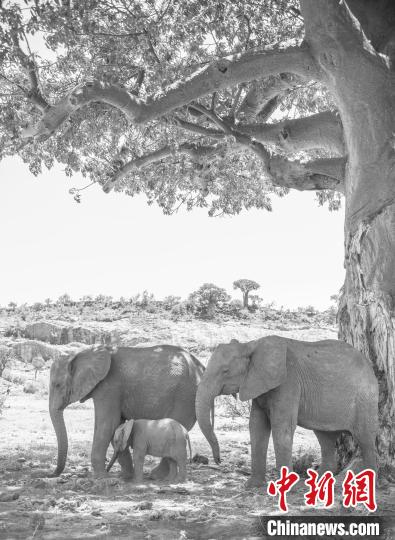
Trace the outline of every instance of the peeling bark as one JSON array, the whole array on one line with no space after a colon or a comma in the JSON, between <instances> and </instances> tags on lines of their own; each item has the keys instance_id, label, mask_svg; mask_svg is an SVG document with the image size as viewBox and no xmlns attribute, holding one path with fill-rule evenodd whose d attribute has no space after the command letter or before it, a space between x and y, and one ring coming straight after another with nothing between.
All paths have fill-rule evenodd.
<instances>
[{"instance_id":1,"label":"peeling bark","mask_svg":"<svg viewBox=\"0 0 395 540\"><path fill-rule=\"evenodd\" d=\"M390 62L375 50L381 21L381 29L387 26L385 11L381 12L369 2L359 2L357 11L350 10L347 3L333 0L302 0L301 5L306 25L306 38L326 85L336 100L344 129L345 146L348 158L345 179L346 218L345 223L345 259L346 277L339 312L339 337L352 344L370 359L379 382L379 417L380 427L377 439L377 447L380 469L385 475L395 468L395 377L394 372L395 346L395 152L393 135L395 123L395 75ZM343 439L339 447L340 460L344 463L356 448L348 439ZM375 23L369 25L369 34L365 34L364 27L369 9L375 9ZM395 15L395 7L392 2L392 14ZM355 8L357 4L351 1L351 6ZM355 17L356 12L363 24Z\"/></svg>"}]
</instances>

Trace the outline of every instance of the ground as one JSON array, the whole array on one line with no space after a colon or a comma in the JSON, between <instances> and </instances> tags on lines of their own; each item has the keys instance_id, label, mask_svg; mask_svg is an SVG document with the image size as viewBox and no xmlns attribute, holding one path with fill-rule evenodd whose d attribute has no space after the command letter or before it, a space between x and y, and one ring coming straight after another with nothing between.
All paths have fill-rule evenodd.
<instances>
[{"instance_id":1,"label":"ground","mask_svg":"<svg viewBox=\"0 0 395 540\"><path fill-rule=\"evenodd\" d=\"M13 359L0 378L0 397L3 401L0 423L0 525L0 539L29 538L58 539L99 538L168 539L241 539L261 536L259 515L278 515L277 499L268 496L263 489L246 491L244 487L250 471L248 416L246 409L229 397L216 400L216 431L222 451L222 464L216 467L211 458L209 446L196 425L191 433L193 453L209 457L209 465L193 463L188 466L188 481L181 485L168 485L147 480L140 486L120 479L118 465L114 466L108 480L93 480L90 474L90 448L93 431L93 410L91 401L73 404L66 409L65 415L69 436L69 453L65 472L58 478L43 478L36 475L39 468L54 467L56 459L56 440L49 416L47 387L50 361L39 371L35 380L33 365ZM214 344L234 338L246 340L273 333L305 340L337 338L334 327L310 328L306 326L275 330L262 323L234 322L211 323L199 321L174 322L152 317L135 317L115 323L108 323L108 329L122 335L122 342L169 343L181 344L197 352L200 359L205 363ZM362 507L351 512L342 508L337 497L335 506L330 510L309 510L303 505L305 488L302 483L288 497L289 515L318 514L367 514ZM294 456L316 464L319 460L319 448L313 433L298 428L294 444ZM379 515L389 515L395 506L395 486L386 485L378 490ZM274 454L271 443L268 458L269 476L274 479ZM147 473L156 460L146 458ZM33 383L34 393L26 393L28 383Z\"/></svg>"}]
</instances>

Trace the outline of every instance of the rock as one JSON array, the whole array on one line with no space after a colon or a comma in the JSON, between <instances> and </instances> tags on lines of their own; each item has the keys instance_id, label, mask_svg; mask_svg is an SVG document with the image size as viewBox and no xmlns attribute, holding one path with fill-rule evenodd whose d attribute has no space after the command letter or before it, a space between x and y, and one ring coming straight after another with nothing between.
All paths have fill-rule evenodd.
<instances>
[{"instance_id":1,"label":"rock","mask_svg":"<svg viewBox=\"0 0 395 540\"><path fill-rule=\"evenodd\" d=\"M26 462L26 458L22 457L18 458L17 457L17 462L21 463L25 463Z\"/></svg>"},{"instance_id":2,"label":"rock","mask_svg":"<svg viewBox=\"0 0 395 540\"><path fill-rule=\"evenodd\" d=\"M24 384L23 391L26 393L34 394L40 391L40 386L36 383L32 381Z\"/></svg>"},{"instance_id":3,"label":"rock","mask_svg":"<svg viewBox=\"0 0 395 540\"><path fill-rule=\"evenodd\" d=\"M59 323L56 324L52 322L44 321L38 321L31 324L28 324L23 331L23 335L27 338L56 345L61 345L76 342L89 345L111 341L111 333L103 331L99 329L95 330L79 326L69 326Z\"/></svg>"},{"instance_id":4,"label":"rock","mask_svg":"<svg viewBox=\"0 0 395 540\"><path fill-rule=\"evenodd\" d=\"M148 518L150 521L159 520L162 518L162 513L158 510L151 512L148 517Z\"/></svg>"},{"instance_id":5,"label":"rock","mask_svg":"<svg viewBox=\"0 0 395 540\"><path fill-rule=\"evenodd\" d=\"M47 488L47 484L45 480L43 479L37 478L32 481L31 484L32 487L38 489L45 489Z\"/></svg>"},{"instance_id":6,"label":"rock","mask_svg":"<svg viewBox=\"0 0 395 540\"><path fill-rule=\"evenodd\" d=\"M20 495L20 492L14 490L12 491L8 491L0 492L0 502L7 502L14 501L18 499Z\"/></svg>"},{"instance_id":7,"label":"rock","mask_svg":"<svg viewBox=\"0 0 395 540\"><path fill-rule=\"evenodd\" d=\"M102 517L102 514L100 510L96 509L97 510L93 510L91 513L91 515L98 517Z\"/></svg>"},{"instance_id":8,"label":"rock","mask_svg":"<svg viewBox=\"0 0 395 540\"><path fill-rule=\"evenodd\" d=\"M136 505L135 508L137 510L148 510L152 509L153 505L153 503L149 501L143 501Z\"/></svg>"},{"instance_id":9,"label":"rock","mask_svg":"<svg viewBox=\"0 0 395 540\"><path fill-rule=\"evenodd\" d=\"M39 341L19 339L14 343L13 348L14 354L16 358L26 363L31 363L34 357L40 356L44 361L48 361L57 358L61 356L61 352L51 345L45 344Z\"/></svg>"},{"instance_id":10,"label":"rock","mask_svg":"<svg viewBox=\"0 0 395 540\"><path fill-rule=\"evenodd\" d=\"M207 457L203 455L201 455L197 453L193 456L192 461L194 463L196 463L208 465L209 461Z\"/></svg>"}]
</instances>

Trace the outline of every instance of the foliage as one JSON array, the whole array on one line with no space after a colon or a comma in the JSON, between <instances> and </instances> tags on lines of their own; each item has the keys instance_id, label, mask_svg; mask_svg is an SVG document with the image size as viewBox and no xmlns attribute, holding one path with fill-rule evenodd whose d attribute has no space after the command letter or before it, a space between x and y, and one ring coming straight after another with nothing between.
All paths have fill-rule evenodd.
<instances>
[{"instance_id":1,"label":"foliage","mask_svg":"<svg viewBox=\"0 0 395 540\"><path fill-rule=\"evenodd\" d=\"M69 177L79 172L91 182L102 185L126 162L168 145L172 150L170 156L133 171L117 184L116 190L131 196L144 194L149 204L156 202L167 215L181 207L206 207L210 215L235 214L252 207L271 210L270 194L285 195L289 189L274 186L263 171L259 159L243 150L235 152L232 140L224 139L224 144L212 158L203 162L179 151L183 143L212 145L212 140L182 128L179 120L205 125L190 108L181 107L176 115L166 115L141 129L129 123L121 111L98 101L76 112L54 133L34 139L21 140L22 129L39 119L42 98L49 104L56 103L75 86L90 80L99 80L107 84L116 84L147 101L163 96L167 88L219 58L248 50L277 49L303 42L303 25L299 13L297 0L232 2L212 2L196 0L178 2L133 0L54 2L43 0L25 0L24 4L10 0L1 3L0 50L0 157L18 154L34 175L40 174L44 167L49 169L60 163ZM277 117L297 116L333 107L323 87L315 82L306 87L292 86L278 96ZM243 83L236 87L217 91L200 102L207 107L215 104L216 113L226 119L233 119L252 85ZM339 197L324 189L319 195L320 205L327 201L332 209L339 205ZM76 201L81 201L81 191L70 189Z\"/></svg>"},{"instance_id":2,"label":"foliage","mask_svg":"<svg viewBox=\"0 0 395 540\"><path fill-rule=\"evenodd\" d=\"M172 295L171 295L164 298L162 303L165 310L171 310L181 302L181 297Z\"/></svg>"},{"instance_id":3,"label":"foliage","mask_svg":"<svg viewBox=\"0 0 395 540\"><path fill-rule=\"evenodd\" d=\"M225 395L227 396L222 396L222 402L224 409L225 415L234 418L239 417L248 418L250 414L251 408L251 401L241 401L240 399L236 399L232 396Z\"/></svg>"},{"instance_id":4,"label":"foliage","mask_svg":"<svg viewBox=\"0 0 395 540\"><path fill-rule=\"evenodd\" d=\"M306 452L299 450L296 456L293 457L293 471L303 477L307 477L307 472L308 468L313 469L313 463L316 458L312 452Z\"/></svg>"},{"instance_id":5,"label":"foliage","mask_svg":"<svg viewBox=\"0 0 395 540\"><path fill-rule=\"evenodd\" d=\"M227 294L226 290L211 283L205 283L196 291L190 294L189 301L194 307L196 313L204 317L213 318L217 310L222 309L226 303L230 300L230 296Z\"/></svg>"},{"instance_id":6,"label":"foliage","mask_svg":"<svg viewBox=\"0 0 395 540\"><path fill-rule=\"evenodd\" d=\"M243 304L245 308L249 308L248 302L249 294L252 290L256 290L261 287L258 283L252 280L248 279L240 279L233 282L233 288L236 289L240 289L242 293L243 297Z\"/></svg>"}]
</instances>

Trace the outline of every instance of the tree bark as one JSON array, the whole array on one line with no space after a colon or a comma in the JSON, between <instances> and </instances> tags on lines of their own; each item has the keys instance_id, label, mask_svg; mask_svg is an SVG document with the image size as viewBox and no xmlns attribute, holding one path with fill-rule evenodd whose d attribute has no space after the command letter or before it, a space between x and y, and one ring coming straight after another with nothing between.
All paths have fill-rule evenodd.
<instances>
[{"instance_id":1,"label":"tree bark","mask_svg":"<svg viewBox=\"0 0 395 540\"><path fill-rule=\"evenodd\" d=\"M369 358L379 382L379 430L377 441L379 468L384 475L395 469L395 390L394 369L395 347L395 173L394 127L395 123L395 75L390 63L374 49L366 37L362 24L351 11L348 4L332 0L302 0L301 4L306 26L306 38L326 85L336 100L344 129L345 146L348 157L345 179L346 216L345 221L345 262L346 276L339 311L339 338L349 342ZM338 447L343 464L354 450L353 444L344 438ZM359 9L368 2L358 2Z\"/></svg>"}]
</instances>

